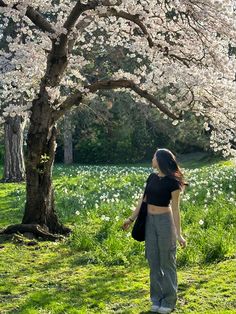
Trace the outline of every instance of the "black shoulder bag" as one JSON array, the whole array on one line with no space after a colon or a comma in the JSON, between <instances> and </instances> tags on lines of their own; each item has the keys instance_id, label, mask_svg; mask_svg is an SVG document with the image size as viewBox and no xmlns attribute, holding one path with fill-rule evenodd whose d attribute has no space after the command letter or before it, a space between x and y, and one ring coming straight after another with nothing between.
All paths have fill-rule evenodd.
<instances>
[{"instance_id":1,"label":"black shoulder bag","mask_svg":"<svg viewBox=\"0 0 236 314\"><path fill-rule=\"evenodd\" d=\"M147 213L147 206L148 206L147 202L144 202L143 200L145 196L147 187L147 185L154 174L155 173L151 173L148 178L147 181L147 182L143 196L143 197L140 209L137 217L134 223L133 228L131 234L133 238L134 239L140 242L145 241L145 229Z\"/></svg>"},{"instance_id":2,"label":"black shoulder bag","mask_svg":"<svg viewBox=\"0 0 236 314\"><path fill-rule=\"evenodd\" d=\"M134 223L131 235L136 240L140 242L143 241L145 241L145 228L147 212L147 203L143 201L142 201L140 209L137 217ZM144 192L143 199L145 194Z\"/></svg>"}]
</instances>

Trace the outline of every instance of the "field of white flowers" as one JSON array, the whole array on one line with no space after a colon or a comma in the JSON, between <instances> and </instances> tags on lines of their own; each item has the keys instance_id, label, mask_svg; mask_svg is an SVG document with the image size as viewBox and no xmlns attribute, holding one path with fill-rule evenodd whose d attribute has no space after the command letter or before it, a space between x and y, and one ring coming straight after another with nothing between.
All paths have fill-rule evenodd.
<instances>
[{"instance_id":1,"label":"field of white flowers","mask_svg":"<svg viewBox=\"0 0 236 314\"><path fill-rule=\"evenodd\" d=\"M130 230L122 231L121 226L125 218L129 216L136 206L138 200L142 195L146 179L153 169L146 167L93 166L71 166L66 168L62 166L56 166L54 173L54 182L58 215L64 223L71 226L74 232L66 241L65 245L69 246L73 252L81 252L78 264L91 263L95 264L100 263L107 265L138 263L144 263L144 244L133 241ZM178 249L177 261L179 266L182 266L215 262L233 257L235 253L236 194L236 169L231 166L221 166L217 164L196 169L182 169L189 184L182 195L180 205L182 230L189 244L185 250ZM15 203L21 203L23 191L17 190L18 196Z\"/></svg>"},{"instance_id":2,"label":"field of white flowers","mask_svg":"<svg viewBox=\"0 0 236 314\"><path fill-rule=\"evenodd\" d=\"M91 166L56 166L54 172L54 181L57 211L60 218L64 223L72 227L73 233L65 240L65 244L73 251L81 252L81 257L77 262L82 264L87 263L111 265L121 264L144 263L144 243L138 243L131 238L131 227L127 232L121 229L124 219L129 216L136 206L138 200L142 195L147 177L154 170L149 167ZM216 164L195 169L182 168L186 180L189 184L182 195L180 205L182 230L188 244L185 250L179 249L177 255L178 266L182 266L215 262L234 257L236 240L235 228L236 218L236 167ZM12 192L12 206L21 208L23 214L25 197L24 188L18 188Z\"/></svg>"}]
</instances>

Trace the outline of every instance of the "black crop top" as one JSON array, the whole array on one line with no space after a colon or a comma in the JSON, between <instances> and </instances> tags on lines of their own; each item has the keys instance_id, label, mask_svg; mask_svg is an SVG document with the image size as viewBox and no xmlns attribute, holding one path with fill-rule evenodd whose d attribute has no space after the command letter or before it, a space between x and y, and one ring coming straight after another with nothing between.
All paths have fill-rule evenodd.
<instances>
[{"instance_id":1,"label":"black crop top","mask_svg":"<svg viewBox=\"0 0 236 314\"><path fill-rule=\"evenodd\" d=\"M181 188L180 182L176 179L172 177L167 176L163 177L157 176L159 175L155 173L151 173L148 178L146 182L146 185L144 194L146 194L147 198L147 203L150 204L158 206L168 207L170 203L171 197L171 192L178 189L182 189Z\"/></svg>"}]
</instances>

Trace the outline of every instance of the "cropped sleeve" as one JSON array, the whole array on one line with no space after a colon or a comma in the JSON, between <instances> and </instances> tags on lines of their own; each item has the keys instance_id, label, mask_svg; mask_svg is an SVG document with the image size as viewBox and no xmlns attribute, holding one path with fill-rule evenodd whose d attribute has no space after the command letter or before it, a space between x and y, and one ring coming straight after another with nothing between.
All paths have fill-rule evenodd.
<instances>
[{"instance_id":1,"label":"cropped sleeve","mask_svg":"<svg viewBox=\"0 0 236 314\"><path fill-rule=\"evenodd\" d=\"M146 186L148 184L150 180L153 175L153 173L151 173L148 177L146 181Z\"/></svg>"},{"instance_id":2,"label":"cropped sleeve","mask_svg":"<svg viewBox=\"0 0 236 314\"><path fill-rule=\"evenodd\" d=\"M174 179L175 180L171 180L170 189L171 193L172 192L179 189L182 190L180 182Z\"/></svg>"},{"instance_id":3,"label":"cropped sleeve","mask_svg":"<svg viewBox=\"0 0 236 314\"><path fill-rule=\"evenodd\" d=\"M145 196L146 192L146 190L147 186L150 181L150 180L153 175L153 173L151 173L148 177L144 186L145 187L143 196Z\"/></svg>"}]
</instances>

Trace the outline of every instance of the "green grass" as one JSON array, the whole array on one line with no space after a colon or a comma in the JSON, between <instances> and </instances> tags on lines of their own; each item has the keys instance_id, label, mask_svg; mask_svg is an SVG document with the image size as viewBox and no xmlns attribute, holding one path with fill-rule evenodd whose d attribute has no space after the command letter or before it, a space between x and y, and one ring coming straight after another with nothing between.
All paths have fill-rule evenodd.
<instances>
[{"instance_id":1,"label":"green grass","mask_svg":"<svg viewBox=\"0 0 236 314\"><path fill-rule=\"evenodd\" d=\"M54 172L54 184L56 188L56 200L59 217L66 224L72 227L74 234L60 242L38 242L34 245L30 245L30 240L17 235L0 236L0 313L40 313L49 314L72 313L149 313L149 269L144 256L144 244L134 241L128 232L123 232L120 227L124 219L130 212L143 188L145 179L151 170L150 165L122 166L68 166L56 165ZM191 186L185 191L181 201L182 228L188 243L187 249L182 250L179 246L177 256L179 289L177 307L175 313L236 313L235 276L236 261L235 257L236 189L236 173L232 162L221 160L193 161L183 160L184 171ZM24 209L25 194L25 184L0 184L0 228L21 221Z\"/></svg>"},{"instance_id":2,"label":"green grass","mask_svg":"<svg viewBox=\"0 0 236 314\"><path fill-rule=\"evenodd\" d=\"M106 267L101 265L81 265L77 263L79 256L78 252L71 254L71 250L62 243L40 243L36 246L32 247L22 243L18 244L5 242L4 246L1 250L1 276L2 284L0 290L0 313L7 313L104 313L148 313L149 303L149 271L147 266L139 267L135 264L128 267L122 265ZM184 268L178 271L179 292L176 313L236 313L235 284L235 260L228 260L223 262L204 266L197 266L189 268Z\"/></svg>"}]
</instances>

